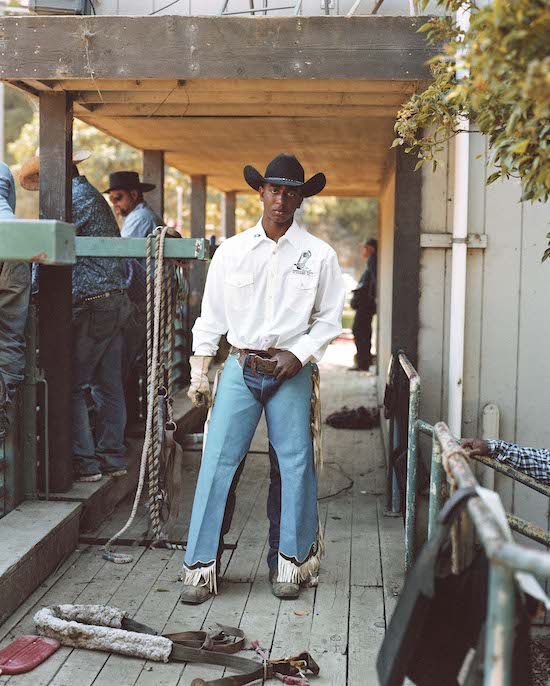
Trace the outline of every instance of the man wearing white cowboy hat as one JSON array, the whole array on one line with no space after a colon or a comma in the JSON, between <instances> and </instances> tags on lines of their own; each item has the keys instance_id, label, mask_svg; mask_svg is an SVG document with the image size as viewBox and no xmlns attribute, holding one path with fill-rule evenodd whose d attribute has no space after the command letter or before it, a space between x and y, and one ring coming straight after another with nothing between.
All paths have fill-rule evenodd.
<instances>
[{"instance_id":1,"label":"man wearing white cowboy hat","mask_svg":"<svg viewBox=\"0 0 550 686\"><path fill-rule=\"evenodd\" d=\"M77 259L72 271L73 323L73 424L72 439L73 463L77 479L81 481L96 481L102 479L102 474L120 475L126 471L124 437L126 414L121 369L123 342L122 331L131 309L127 293L127 275L124 260L113 258L97 258L83 257ZM90 153L83 151L73 156L72 197L72 220L78 236L119 237L118 225L106 200L84 176L79 175L76 163L88 158ZM38 190L40 165L39 158L35 157L23 165L19 176L21 185L28 190ZM84 390L92 386L96 413L95 440L91 428Z\"/></svg>"},{"instance_id":2,"label":"man wearing white cowboy hat","mask_svg":"<svg viewBox=\"0 0 550 686\"><path fill-rule=\"evenodd\" d=\"M303 199L320 192L326 184L325 176L319 173L304 182L304 169L295 156L280 154L269 164L264 177L249 164L243 171L247 183L258 192L265 211L256 226L223 242L216 252L209 267L201 313L194 327L189 396L196 405L212 402L207 371L224 333L232 347L217 389L195 495L184 565L185 576L181 602L200 603L216 592L221 538L227 530L230 518L225 505L233 497L238 475L263 410L266 414L274 480L271 485L268 506L270 525L268 564L273 592L278 598L297 598L300 582L317 573L322 551L317 512L317 487L311 421L312 390L317 384L315 362L319 361L329 343L340 333L345 288L336 254L330 246L301 228L293 218Z\"/></svg>"}]
</instances>

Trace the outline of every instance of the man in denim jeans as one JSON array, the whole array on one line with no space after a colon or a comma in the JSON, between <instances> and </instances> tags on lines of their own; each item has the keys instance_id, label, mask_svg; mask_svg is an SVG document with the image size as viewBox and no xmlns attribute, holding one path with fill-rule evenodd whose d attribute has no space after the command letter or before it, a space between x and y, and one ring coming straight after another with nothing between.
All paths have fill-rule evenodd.
<instances>
[{"instance_id":1,"label":"man in denim jeans","mask_svg":"<svg viewBox=\"0 0 550 686\"><path fill-rule=\"evenodd\" d=\"M24 334L28 311L30 291L30 270L28 264L8 261L0 261L0 440L8 429L8 409L15 395L18 385L23 381L25 364L25 339ZM16 201L14 180L11 172L7 165L0 161L0 220L15 220L15 209Z\"/></svg>"},{"instance_id":2,"label":"man in denim jeans","mask_svg":"<svg viewBox=\"0 0 550 686\"><path fill-rule=\"evenodd\" d=\"M189 396L195 404L212 404L207 370L224 333L232 347L223 370L209 420L209 427L194 500L184 565L185 576L181 599L185 603L202 603L217 591L221 544L231 522L236 485L261 414L265 411L270 446L271 484L268 505L270 528L269 576L273 593L284 600L298 597L300 584L317 573L322 553L321 535L318 529L317 485L311 425L311 403L316 373L315 362L319 361L329 343L340 333L345 289L336 254L330 246L301 228L293 218L303 199L322 191L327 179L318 173L306 182L303 167L293 155L278 155L268 166L264 177L250 165L244 169L245 180L258 192L265 211L256 226L225 241L215 253L208 272L201 314L194 325Z\"/></svg>"},{"instance_id":3,"label":"man in denim jeans","mask_svg":"<svg viewBox=\"0 0 550 686\"><path fill-rule=\"evenodd\" d=\"M103 474L118 476L126 473L124 434L126 415L122 375L123 328L128 318L131 306L127 294L127 274L124 259L79 257L73 267L72 284L73 310L73 418L72 442L73 460L76 477L79 481L99 481ZM119 237L118 225L106 200L79 172L73 163L72 192L72 220L78 236ZM23 167L20 176L21 185L30 190L38 190L39 159L34 158ZM87 392L91 392L95 413L95 430L91 425L87 400Z\"/></svg>"}]
</instances>

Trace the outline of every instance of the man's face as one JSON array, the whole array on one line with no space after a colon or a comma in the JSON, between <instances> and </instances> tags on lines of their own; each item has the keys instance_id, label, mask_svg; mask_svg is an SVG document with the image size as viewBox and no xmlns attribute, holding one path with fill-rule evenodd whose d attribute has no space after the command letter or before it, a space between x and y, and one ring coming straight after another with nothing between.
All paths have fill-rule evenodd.
<instances>
[{"instance_id":1,"label":"man's face","mask_svg":"<svg viewBox=\"0 0 550 686\"><path fill-rule=\"evenodd\" d=\"M109 192L109 197L114 209L116 215L124 217L128 215L137 205L139 196L138 191L134 190L130 191L124 190L113 190Z\"/></svg>"},{"instance_id":2,"label":"man's face","mask_svg":"<svg viewBox=\"0 0 550 686\"><path fill-rule=\"evenodd\" d=\"M363 244L361 247L360 253L362 258L364 259L368 259L368 257L375 254L375 250L374 246Z\"/></svg>"},{"instance_id":3,"label":"man's face","mask_svg":"<svg viewBox=\"0 0 550 686\"><path fill-rule=\"evenodd\" d=\"M260 198L264 205L264 213L268 219L276 224L285 224L292 220L294 213L301 205L303 199L301 189L295 187L266 183L265 186L261 186L259 190Z\"/></svg>"}]
</instances>

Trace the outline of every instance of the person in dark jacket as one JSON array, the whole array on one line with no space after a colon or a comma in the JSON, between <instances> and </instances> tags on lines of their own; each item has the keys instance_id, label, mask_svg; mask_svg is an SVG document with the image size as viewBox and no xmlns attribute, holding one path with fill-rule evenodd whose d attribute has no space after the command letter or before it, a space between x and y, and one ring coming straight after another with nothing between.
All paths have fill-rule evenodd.
<instances>
[{"instance_id":1,"label":"person in dark jacket","mask_svg":"<svg viewBox=\"0 0 550 686\"><path fill-rule=\"evenodd\" d=\"M29 264L9 261L0 261L0 420L0 436L7 431L7 407L12 401L18 386L23 381L25 364L25 339L24 334L28 311L31 284ZM16 201L14 179L8 166L0 161L0 220L15 220L15 211Z\"/></svg>"},{"instance_id":2,"label":"person in dark jacket","mask_svg":"<svg viewBox=\"0 0 550 686\"><path fill-rule=\"evenodd\" d=\"M361 246L361 256L367 260L366 266L351 301L351 306L356 312L352 329L355 341L357 352L354 366L349 369L355 371L368 371L373 361L371 352L372 320L376 310L377 278L377 240L370 239Z\"/></svg>"},{"instance_id":3,"label":"person in dark jacket","mask_svg":"<svg viewBox=\"0 0 550 686\"><path fill-rule=\"evenodd\" d=\"M99 481L103 474L120 476L126 473L124 434L126 414L122 375L123 330L130 312L130 304L127 292L127 272L125 260L114 258L79 257L73 267L72 280L73 320L73 431L72 446L74 470L78 481ZM75 162L86 158L82 155L73 158L72 197L72 219L77 236L117 238L120 234L116 220L105 198L85 177L79 174ZM38 190L39 160L36 156L24 164L20 173L21 186L29 190ZM86 395L90 387L95 409L95 432L92 432Z\"/></svg>"}]
</instances>

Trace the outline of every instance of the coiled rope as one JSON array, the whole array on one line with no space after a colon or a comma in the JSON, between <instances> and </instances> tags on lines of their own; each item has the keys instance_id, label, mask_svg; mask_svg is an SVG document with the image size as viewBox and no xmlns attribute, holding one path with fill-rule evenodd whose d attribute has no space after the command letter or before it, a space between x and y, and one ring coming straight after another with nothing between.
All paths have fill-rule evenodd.
<instances>
[{"instance_id":1,"label":"coiled rope","mask_svg":"<svg viewBox=\"0 0 550 686\"><path fill-rule=\"evenodd\" d=\"M164 264L164 243L169 227L157 227L156 231L147 238L146 268L147 290L147 349L147 409L144 441L142 450L138 482L130 515L125 525L105 545L103 557L116 563L126 563L132 561L132 556L113 552L109 549L131 526L134 521L144 488L146 473L149 481L149 507L151 527L155 543L161 543L164 548L183 550L183 546L163 541L161 510L164 494L161 485L161 458L164 442L164 433L166 429L174 430L172 403L172 382L174 339L174 318L176 302L173 291L175 282L174 266ZM153 268L152 246L154 239L155 245L154 279L152 278ZM157 437L155 441L155 428Z\"/></svg>"}]
</instances>

